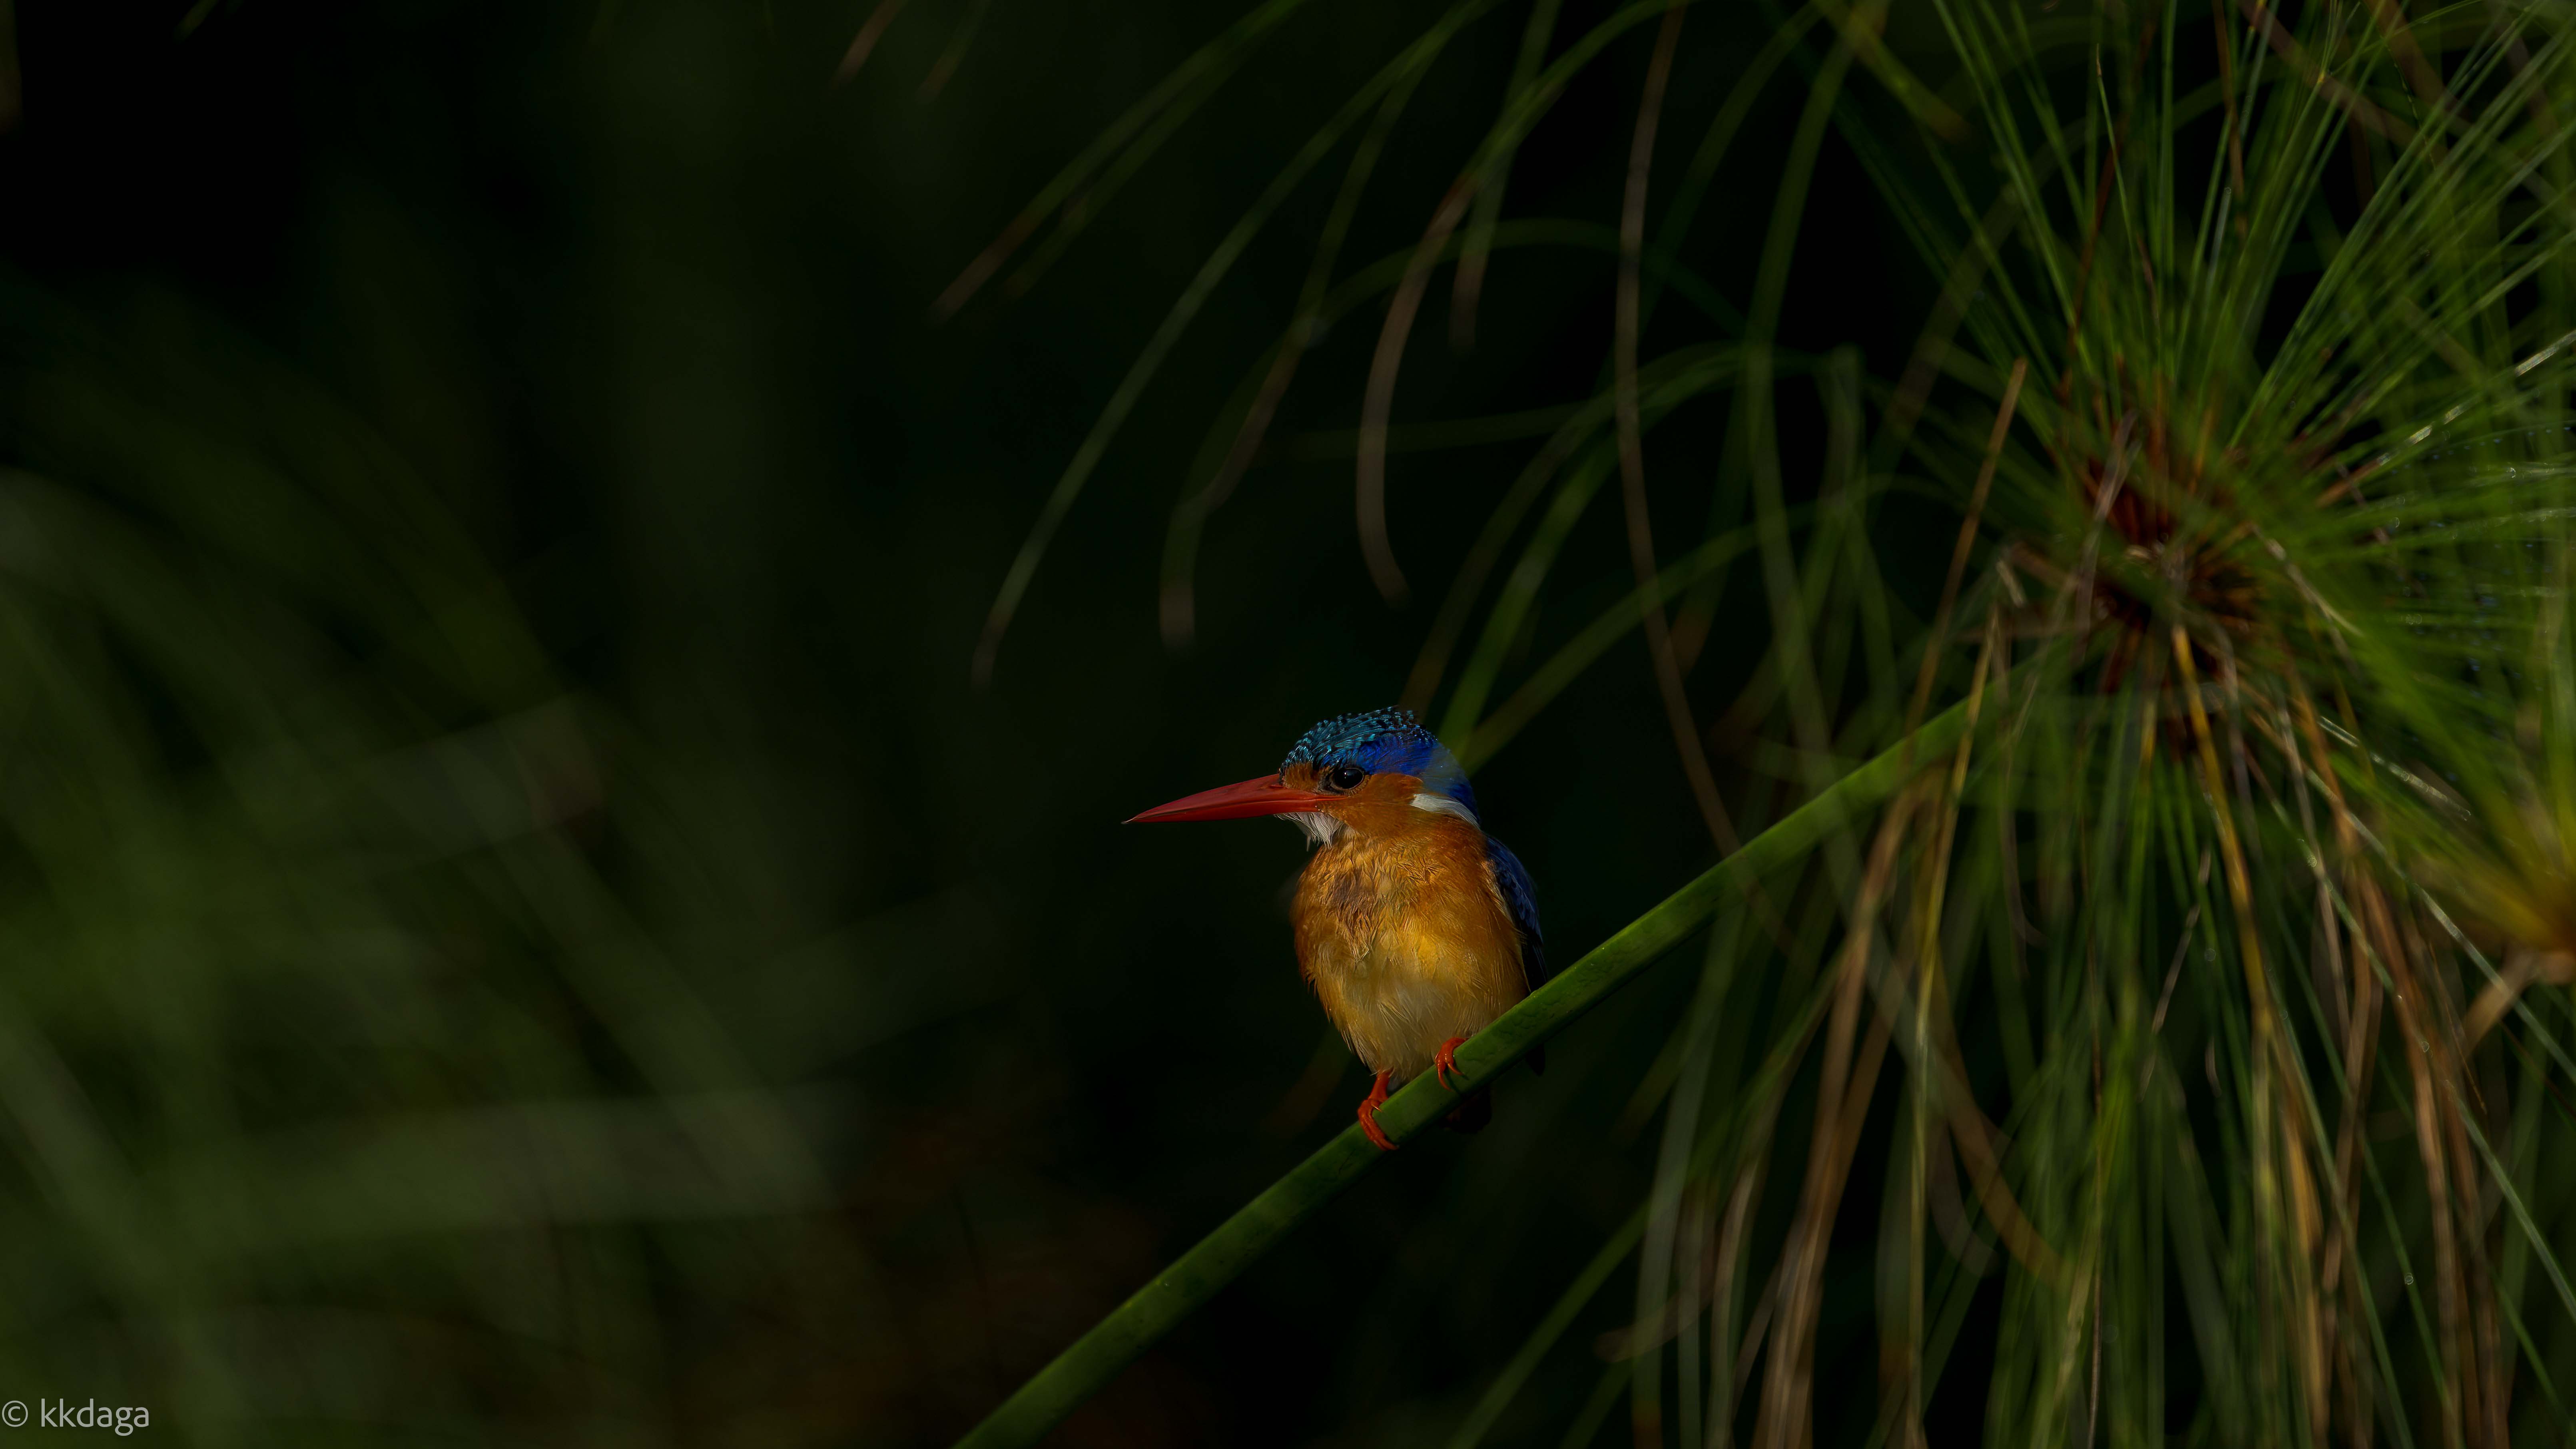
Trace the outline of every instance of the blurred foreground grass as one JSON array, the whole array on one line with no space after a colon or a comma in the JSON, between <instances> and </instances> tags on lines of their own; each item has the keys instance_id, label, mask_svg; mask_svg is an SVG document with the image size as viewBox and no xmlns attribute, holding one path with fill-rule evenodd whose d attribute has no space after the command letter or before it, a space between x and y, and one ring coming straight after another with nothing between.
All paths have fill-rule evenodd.
<instances>
[{"instance_id":1,"label":"blurred foreground grass","mask_svg":"<svg viewBox=\"0 0 2576 1449\"><path fill-rule=\"evenodd\" d=\"M1275 756L1283 720L1394 695L1409 645L1369 646L1360 576L1259 543L1307 505L1268 471L1211 533L1198 662L1158 655L1151 588L1115 576L1160 542L1113 513L1067 530L1100 582L1053 583L996 692L970 694L964 661L1021 512L1110 384L1133 302L1196 222L1187 196L1141 226L1103 221L1113 260L1068 259L1077 301L933 331L922 311L1023 164L1198 32L1194 12L1001 17L938 103L829 82L855 21L830 8L633 5L594 41L597 7L455 7L312 14L259 3L217 8L175 43L167 17L17 10L28 108L0 145L13 213L0 272L0 933L0 1397L146 1406L156 1434L202 1443L945 1443L1238 1193L1335 1125L1348 1061L1326 1055L1267 901L1294 858L1283 839L1229 835L1180 873L1115 835L1136 794ZM1251 1362L1220 1337L1157 1358L1067 1432L1095 1443L1197 1443L1294 1373L1325 1388L1261 1430L1274 1443L1347 1419L1440 1412L1454 1373L1385 1375L1385 1341L1487 1323L1544 1282L1459 1286L1460 1253L1579 1254L1559 1229L1609 1205L1512 1190L1570 1104L1530 1100L1479 1161L1439 1160L1312 1234L1243 1300L1243 1321L1305 1325L1285 1360ZM952 36L926 9L890 33L879 62L923 73ZM1075 39L1125 55L1100 75L1056 65ZM1220 181L1234 160L1223 137L1175 151ZM1523 836L1543 858L1551 797L1529 791ZM1617 852L1593 869L1652 888Z\"/></svg>"}]
</instances>

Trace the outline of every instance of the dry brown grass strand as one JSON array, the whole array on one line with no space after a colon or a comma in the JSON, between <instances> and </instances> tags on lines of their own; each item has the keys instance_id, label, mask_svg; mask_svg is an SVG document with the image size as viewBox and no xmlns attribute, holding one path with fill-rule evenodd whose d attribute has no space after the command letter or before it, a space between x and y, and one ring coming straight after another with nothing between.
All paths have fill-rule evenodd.
<instances>
[{"instance_id":1,"label":"dry brown grass strand","mask_svg":"<svg viewBox=\"0 0 2576 1449\"><path fill-rule=\"evenodd\" d=\"M2170 631L2177 678L2181 685L2214 824L2237 935L2254 1036L2250 1131L2257 1213L2286 1213L2303 1249L2275 1267L2288 1301L2279 1305L2301 1375L2299 1390L2309 1407L2311 1424L2322 1423L2327 1399L2321 1314L2310 1268L2323 1237L2316 1196L2307 1161L2294 1084L2301 1074L2277 1018L2258 934L2251 873L2237 829L2227 771L2222 766L2187 631L2177 622Z\"/></svg>"},{"instance_id":2,"label":"dry brown grass strand","mask_svg":"<svg viewBox=\"0 0 2576 1449\"><path fill-rule=\"evenodd\" d=\"M1881 457L1897 455L1910 439L1951 349L1951 341L1988 269L1989 261L2019 215L2010 187L2004 187L1982 218L1973 243L1961 249L1915 342L1885 415L1875 452ZM2026 366L2027 358L2017 359L2017 367Z\"/></svg>"},{"instance_id":3,"label":"dry brown grass strand","mask_svg":"<svg viewBox=\"0 0 2576 1449\"><path fill-rule=\"evenodd\" d=\"M2408 1070L2410 1122L2423 1172L2432 1243L2442 1392L2439 1413L2445 1442L2478 1445L2508 1444L2512 1362L2503 1349L2499 1314L2481 1240L2483 1190L2462 1112L2476 1089L2467 1077L2468 1026L2453 1012L2423 934L2393 901L2365 851L2365 831L2331 768L2314 770L2332 804L2338 850L2345 862L2344 892L2360 933L2354 956L2368 955L2388 975L2387 1005ZM2346 1073L2354 1091L2336 1145L2337 1171L2351 1192L2382 1010L2375 975L2357 958L2350 973L2355 1003L2345 1037ZM2299 693L2292 698L2301 734L2321 767L2328 753L2313 703ZM2353 1272L2353 1293L2365 1291ZM2328 1262L2334 1272L2345 1254Z\"/></svg>"},{"instance_id":4,"label":"dry brown grass strand","mask_svg":"<svg viewBox=\"0 0 2576 1449\"><path fill-rule=\"evenodd\" d=\"M1749 1323L1745 1342L1729 1352L1733 1336L1732 1299L1736 1276L1745 1246L1752 1207L1757 1201L1763 1164L1753 1159L1741 1168L1722 1223L1713 1267L1711 1300L1716 1331L1711 1338L1711 1411L1709 1417L1709 1442L1720 1447L1731 1445L1734 1413L1750 1364L1750 1354L1762 1330ZM1761 1304L1768 1304L1768 1280Z\"/></svg>"},{"instance_id":5,"label":"dry brown grass strand","mask_svg":"<svg viewBox=\"0 0 2576 1449\"><path fill-rule=\"evenodd\" d=\"M2320 841L2317 932L2334 993L2324 993L2335 1005L2346 1088L2335 1130L2332 1171L2338 1197L2321 1254L2318 1281L2325 1341L2338 1350L2333 1370L2344 1386L2344 1418L2355 1445L2368 1444L2374 1423L2360 1342L2338 1328L2338 1305L2356 1327L2370 1321L2369 1285L2357 1267L2347 1275L2346 1264L2359 1262L2352 1234L2362 1212L2359 1152L2367 1117L2380 1007L2375 973L2358 968L2367 948L2358 939L2345 949L2341 919L2330 894L2335 873L2327 868ZM2363 855L2360 829L2332 764L2313 701L2301 681L2292 676L2286 690L2291 739L2283 741L2293 779L2299 782L2304 819L2309 779L2314 778L2324 796L2346 903L2359 916L2385 918L2386 903Z\"/></svg>"},{"instance_id":6,"label":"dry brown grass strand","mask_svg":"<svg viewBox=\"0 0 2576 1449\"><path fill-rule=\"evenodd\" d=\"M2461 1033L2461 1050L2472 1053L2490 1030L2533 984L2564 985L2576 983L2576 957L2560 951L2542 951L2515 942L2507 951L2497 978L2484 987L2464 1018Z\"/></svg>"},{"instance_id":7,"label":"dry brown grass strand","mask_svg":"<svg viewBox=\"0 0 2576 1449\"><path fill-rule=\"evenodd\" d=\"M859 72L894 19L904 6L905 0L879 0L845 52L836 69L833 83L837 85L847 83Z\"/></svg>"},{"instance_id":8,"label":"dry brown grass strand","mask_svg":"<svg viewBox=\"0 0 2576 1449\"><path fill-rule=\"evenodd\" d=\"M1432 273L1450 237L1465 216L1476 192L1476 178L1459 176L1437 206L1389 303L1364 392L1357 448L1355 502L1362 551L1373 581L1387 602L1400 605L1408 596L1408 585L1393 553L1387 526L1385 496L1387 439L1395 387L1405 349Z\"/></svg>"},{"instance_id":9,"label":"dry brown grass strand","mask_svg":"<svg viewBox=\"0 0 2576 1449\"><path fill-rule=\"evenodd\" d=\"M1917 1098L1911 1209L1906 1213L1909 1254L1904 1332L1881 1332L1881 1419L1908 1449L1924 1441L1920 1418L1923 1222L1927 1173L1920 1157L1936 1151L1947 1162L1948 1143L1926 1140L1924 1095L1957 1098L1960 1091L1936 1080L1939 1069L1954 1063L1936 1052L1933 1023L1937 1018L1944 1046L1953 1038L1941 963L1942 916L1965 782L1975 742L1988 673L2001 643L2001 609L1989 607L1971 683L1967 726L1958 743L1939 806L1928 871L1924 873L1914 928L1916 962L1910 1011L1905 1018ZM1989 450L1989 473L2025 369L2017 364L1998 419L1997 436ZM1945 611L1962 575L1969 533L1964 530L1944 598ZM1946 631L1946 619L1931 635L1935 647Z\"/></svg>"},{"instance_id":10,"label":"dry brown grass strand","mask_svg":"<svg viewBox=\"0 0 2576 1449\"><path fill-rule=\"evenodd\" d=\"M1968 707L1969 726L1954 755L1934 867L1936 882L1923 923L1924 968L1917 1010L1939 1077L1934 1081L1954 1143L1972 1170L1975 1194L2011 1255L2026 1269L2047 1282L2062 1285L2066 1276L2065 1261L2023 1213L2001 1170L2001 1134L1975 1104L1937 956L1937 926L1976 729L1982 718L1990 680L2003 687L1999 671L2004 644L2001 606L1990 610L1984 644L1972 678Z\"/></svg>"},{"instance_id":11,"label":"dry brown grass strand","mask_svg":"<svg viewBox=\"0 0 2576 1449\"><path fill-rule=\"evenodd\" d=\"M1928 705L1940 653L1945 645L1949 622L1999 463L2003 445L2009 433L2028 368L2027 357L2016 359L1996 414L1968 508L1960 527L1907 714L1908 733L1919 722Z\"/></svg>"},{"instance_id":12,"label":"dry brown grass strand","mask_svg":"<svg viewBox=\"0 0 2576 1449\"><path fill-rule=\"evenodd\" d=\"M2393 1011L2409 1073L2412 1124L2423 1171L2435 1259L2435 1294L2441 1343L2441 1374L2446 1388L2440 1410L2447 1440L2468 1443L2483 1418L2479 1401L2475 1338L2468 1326L2469 1304L2460 1244L2460 1206L2448 1188L2452 1177L2444 1140L2442 1095L2432 1063L2431 1025L2420 985L2405 947L2392 938L2382 943L2383 961L2391 976Z\"/></svg>"},{"instance_id":13,"label":"dry brown grass strand","mask_svg":"<svg viewBox=\"0 0 2576 1449\"><path fill-rule=\"evenodd\" d=\"M2300 79L2356 123L2401 147L2414 138L2415 128L2330 74L2280 23L2273 8L2259 0L2237 0L2247 23Z\"/></svg>"},{"instance_id":14,"label":"dry brown grass strand","mask_svg":"<svg viewBox=\"0 0 2576 1449\"><path fill-rule=\"evenodd\" d=\"M1892 889L1899 854L1924 787L1920 782L1899 794L1882 820L1871 850L1836 975L1834 994L1801 1201L1781 1250L1779 1301L1755 1443L1758 1449L1804 1449L1811 1431L1812 1343L1826 1249L1844 1177L1846 1118L1856 1119L1855 1102L1864 1109L1887 1038L1886 1016L1873 1012L1869 1046L1855 1052L1870 957L1875 947L1879 915Z\"/></svg>"},{"instance_id":15,"label":"dry brown grass strand","mask_svg":"<svg viewBox=\"0 0 2576 1449\"><path fill-rule=\"evenodd\" d=\"M1472 351L1477 316L1491 252L1490 243L1507 183L1513 153L1507 151L1491 161L1490 180L1481 189L1452 281L1451 344L1460 355ZM1560 0L1541 0L1531 7L1506 95L1505 112L1529 90L1543 62L1556 26Z\"/></svg>"},{"instance_id":16,"label":"dry brown grass strand","mask_svg":"<svg viewBox=\"0 0 2576 1449\"><path fill-rule=\"evenodd\" d=\"M1646 206L1655 137L1675 51L1688 9L1678 0L1667 9L1657 37L1634 130L1621 222L1614 347L1615 403L1619 463L1630 560L1639 588L1641 621L1658 689L1692 795L1713 842L1721 852L1732 854L1741 841L1718 791L1687 699L1664 605L1656 587L1658 568L1645 483L1638 376L1642 257Z\"/></svg>"}]
</instances>

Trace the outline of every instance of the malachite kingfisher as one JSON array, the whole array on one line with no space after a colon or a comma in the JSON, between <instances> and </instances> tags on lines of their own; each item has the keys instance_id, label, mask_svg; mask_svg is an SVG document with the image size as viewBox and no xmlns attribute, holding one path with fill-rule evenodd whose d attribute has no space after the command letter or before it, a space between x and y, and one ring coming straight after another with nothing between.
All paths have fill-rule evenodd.
<instances>
[{"instance_id":1,"label":"malachite kingfisher","mask_svg":"<svg viewBox=\"0 0 2576 1449\"><path fill-rule=\"evenodd\" d=\"M1291 909L1296 955L1328 1017L1376 1080L1356 1114L1365 1134L1384 1151L1396 1146L1375 1121L1393 1086L1431 1069L1448 1086L1456 1049L1544 981L1545 956L1533 885L1521 861L1482 828L1473 790L1454 756L1410 711L1390 708L1327 719L1299 738L1276 773L1185 797L1143 812L1129 822L1201 821L1279 815L1298 827L1314 848ZM1490 1098L1481 1092L1450 1113L1449 1126L1472 1133L1490 1118Z\"/></svg>"}]
</instances>

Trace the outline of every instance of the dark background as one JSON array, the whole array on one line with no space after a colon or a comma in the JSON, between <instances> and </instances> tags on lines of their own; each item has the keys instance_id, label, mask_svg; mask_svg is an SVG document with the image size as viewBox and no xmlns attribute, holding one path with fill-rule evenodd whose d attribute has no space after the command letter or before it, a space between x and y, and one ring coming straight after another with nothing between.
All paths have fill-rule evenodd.
<instances>
[{"instance_id":1,"label":"dark background","mask_svg":"<svg viewBox=\"0 0 2576 1449\"><path fill-rule=\"evenodd\" d=\"M11 607L98 646L28 690L123 699L132 798L185 817L192 907L101 888L35 844L11 859L10 910L95 943L4 1013L48 1041L133 1177L138 1242L203 1238L200 1271L101 1247L28 1098L12 1095L11 1210L27 1257L0 1350L15 1396L117 1394L207 1442L936 1443L955 1436L1154 1269L1343 1125L1365 1085L1296 976L1281 905L1300 847L1269 823L1120 829L1143 806L1265 771L1313 719L1392 702L1467 541L1538 440L1395 457L1391 531L1420 597L1393 610L1371 588L1355 539L1347 448L1379 309L1357 309L1306 362L1264 458L1207 530L1194 649L1166 650L1154 614L1166 519L1212 415L1285 324L1342 161L1327 162L1217 292L1090 480L980 691L967 662L1000 576L1093 418L1205 253L1309 131L1436 11L1322 0L1294 19L1019 298L990 289L943 325L928 304L1069 157L1231 17L1194 4L912 0L853 80L833 80L867 3L377 4L94 5L18 0L19 120L0 140L0 303L8 327L0 464L69 498L193 604L147 628L61 575L21 571ZM1508 1078L1493 1130L1408 1145L1081 1413L1060 1443L1416 1444L1440 1436L1643 1194L1657 1135L1631 1105L1691 976L1676 958L1561 1039L1545 1079ZM1478 776L1488 824L1530 863L1556 958L1569 961L1712 860L1632 638ZM1614 266L1599 251L1499 253L1472 356L1447 348L1447 270L1436 279L1397 394L1398 423L1543 407L1591 396L1605 376ZM643 1167L586 1196L582 1150L531 1147L563 1170L505 1210L408 1211L462 1180L521 1180L448 1131L570 1102L636 1106L651 1129L747 1093L801 1144L777 1191L661 1192ZM1829 139L1809 206L1781 340L1804 353L1856 345L1874 378L1900 372L1930 288L1848 151ZM1415 98L1366 197L1341 272L1409 245L1497 108L1524 17L1507 7L1470 26ZM312 828L275 835L232 762L325 734L312 779L501 742L501 794L533 823L422 847L440 811L319 785ZM1520 157L1507 213L1614 224L1649 26L1590 69ZM1685 263L1742 308L1804 82L1793 65L1770 88L1686 245ZM1631 586L1613 484L1575 534L1518 660L1523 671ZM1771 22L1717 6L1692 15L1658 164L1677 166ZM1600 1371L1590 1343L1634 1311L1624 1267L1503 1423L1502 1442L1552 1444ZM1649 472L1668 557L1704 519L1726 409L1704 402L1657 431ZM355 974L332 932L282 897L345 865L369 882L361 916L412 944L393 977ZM1768 629L1746 568L1691 685L1703 721L1729 701ZM332 1210L256 1236L159 1172L164 1157ZM1873 1375L1866 1250L1833 1280L1819 1362ZM75 709L10 713L22 773L82 736ZM1790 478L1813 477L1822 413L1798 381L1782 387ZM1947 553L1945 527L1890 560L1927 597ZM117 935L129 925L199 963L175 986ZM1724 330L1667 300L1647 353ZM284 719L192 694L190 659ZM1825 1394L1821 1437L1866 1432L1869 1409ZM122 882L120 823L97 823L96 879ZM1846 1196L1864 1245L1877 1187ZM1560 37L1609 10L1569 0Z\"/></svg>"}]
</instances>

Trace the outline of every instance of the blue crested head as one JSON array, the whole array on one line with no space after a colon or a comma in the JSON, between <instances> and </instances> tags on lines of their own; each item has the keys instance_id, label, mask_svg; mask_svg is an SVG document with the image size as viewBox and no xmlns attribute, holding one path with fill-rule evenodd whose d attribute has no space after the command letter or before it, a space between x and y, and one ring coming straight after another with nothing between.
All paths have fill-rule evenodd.
<instances>
[{"instance_id":1,"label":"blue crested head","mask_svg":"<svg viewBox=\"0 0 2576 1449\"><path fill-rule=\"evenodd\" d=\"M1313 726L1295 743L1280 766L1281 774L1298 764L1309 764L1324 772L1348 763L1372 774L1390 773L1414 776L1424 782L1424 789L1452 799L1473 815L1477 804L1465 773L1446 747L1408 710L1391 707L1330 718Z\"/></svg>"}]
</instances>

